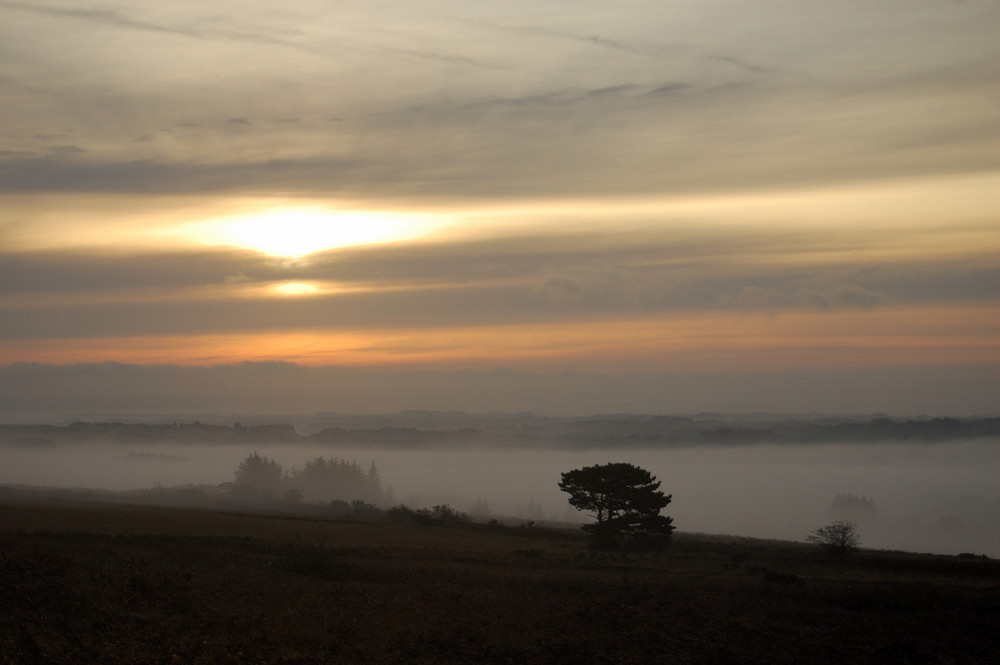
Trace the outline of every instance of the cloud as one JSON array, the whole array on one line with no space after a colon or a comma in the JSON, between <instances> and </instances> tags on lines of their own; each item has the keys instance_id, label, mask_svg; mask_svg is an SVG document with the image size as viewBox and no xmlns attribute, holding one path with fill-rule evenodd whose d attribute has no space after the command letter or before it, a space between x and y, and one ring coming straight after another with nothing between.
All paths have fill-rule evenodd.
<instances>
[{"instance_id":1,"label":"cloud","mask_svg":"<svg viewBox=\"0 0 1000 665\"><path fill-rule=\"evenodd\" d=\"M311 48L292 40L277 37L274 30L256 30L238 27L240 15L200 17L193 20L177 21L144 19L135 17L142 12L126 12L103 9L68 8L49 5L2 2L0 9L10 9L50 18L73 20L97 24L112 28L173 35L200 40L206 39L269 45L313 52Z\"/></svg>"},{"instance_id":2,"label":"cloud","mask_svg":"<svg viewBox=\"0 0 1000 665\"><path fill-rule=\"evenodd\" d=\"M632 44L596 34L583 34L536 25L505 25L489 23L482 23L488 27L494 30L512 33L519 36L538 36L582 43L588 46L595 46L606 49L644 55L652 54Z\"/></svg>"},{"instance_id":3,"label":"cloud","mask_svg":"<svg viewBox=\"0 0 1000 665\"><path fill-rule=\"evenodd\" d=\"M152 136L162 124L159 118L129 125L129 139L109 150L102 137L83 137L63 148L36 147L49 155L33 158L34 147L0 155L0 191L175 192L274 191L387 198L550 197L727 191L736 188L769 188L994 170L1000 132L974 107L956 102L944 127L937 105L915 100L904 116L888 111L876 93L866 101L877 111L866 124L854 124L826 94L765 97L751 89L705 89L679 81L652 87L623 83L593 88L541 90L528 95L487 97L428 103L324 125L303 115L298 123L253 124L246 116L230 116L224 126L254 128L253 132L227 132L204 121L195 142L179 134L148 142L133 142L130 138ZM274 145L270 154L261 154L260 145Z\"/></svg>"},{"instance_id":4,"label":"cloud","mask_svg":"<svg viewBox=\"0 0 1000 665\"><path fill-rule=\"evenodd\" d=\"M971 415L995 414L1000 366L963 366L871 371L785 372L732 372L713 375L657 372L629 373L562 373L470 371L454 372L302 367L285 363L246 363L205 367L139 366L115 363L55 365L20 363L0 367L0 393L6 421L37 422L132 415L174 418L179 414L217 414L224 419L234 414L305 414L334 410L343 413L383 413L414 409L478 412L528 412L557 415L581 415L599 412L696 413L705 411L803 413L814 412Z\"/></svg>"},{"instance_id":5,"label":"cloud","mask_svg":"<svg viewBox=\"0 0 1000 665\"><path fill-rule=\"evenodd\" d=\"M134 29L156 32L163 32L188 36L198 36L195 31L165 24L144 21L135 19L121 13L108 10L92 9L68 8L42 4L28 4L12 2L0 2L0 9L10 9L37 14L48 17L78 20L105 24L115 27Z\"/></svg>"},{"instance_id":6,"label":"cloud","mask_svg":"<svg viewBox=\"0 0 1000 665\"><path fill-rule=\"evenodd\" d=\"M756 73L767 73L771 71L769 68L735 57L723 55L709 55L708 58L736 66L741 69Z\"/></svg>"},{"instance_id":7,"label":"cloud","mask_svg":"<svg viewBox=\"0 0 1000 665\"><path fill-rule=\"evenodd\" d=\"M822 243L835 250L834 237L808 233L796 241L777 233L748 235L686 230L674 232L618 234L532 235L477 240L346 248L313 255L295 262L278 261L253 252L220 249L162 253L80 255L69 251L0 255L0 335L8 339L189 334L317 328L480 326L661 316L694 312L739 312L846 311L871 308L987 304L1000 300L1000 269L992 252L927 263L920 257L890 260L877 253L868 261L801 262L799 253ZM305 298L279 297L268 287L287 283L316 284L317 290Z\"/></svg>"},{"instance_id":8,"label":"cloud","mask_svg":"<svg viewBox=\"0 0 1000 665\"><path fill-rule=\"evenodd\" d=\"M167 291L178 288L221 283L227 275L258 271L270 271L270 260L254 252L222 250L188 250L181 252L143 253L93 252L60 251L20 253L0 253L0 295L27 294L79 294L108 290L157 288Z\"/></svg>"},{"instance_id":9,"label":"cloud","mask_svg":"<svg viewBox=\"0 0 1000 665\"><path fill-rule=\"evenodd\" d=\"M74 145L61 145L50 148L50 154L57 155L76 155L85 154L89 152L87 149Z\"/></svg>"},{"instance_id":10,"label":"cloud","mask_svg":"<svg viewBox=\"0 0 1000 665\"><path fill-rule=\"evenodd\" d=\"M992 109L997 89L988 29L998 18L982 6L948 7L926 4L904 29L873 8L817 8L773 25L767 18L787 9L771 2L746 17L746 29L720 30L710 11L676 6L636 8L634 15L591 6L578 17L523 5L505 9L437 7L432 11L404 13L405 21L389 31L375 8L345 7L332 19L312 15L310 7L297 5L281 10L252 2L238 15L207 16L200 5L183 3L170 10L5 3L0 8L12 19L3 39L12 63L2 70L5 103L0 132L6 150L0 190L180 192L249 190L410 197L507 197L712 191L995 169L999 134ZM50 148L35 137L72 131L70 144L90 152L30 159ZM78 41L103 44L71 60L45 45L63 43L70 33ZM197 141L184 134L160 135L160 127L198 127ZM868 37L843 50L842 35L853 30ZM49 38L28 41L21 22ZM228 131L252 121L255 132ZM297 119L297 123L256 121L262 118Z\"/></svg>"},{"instance_id":11,"label":"cloud","mask_svg":"<svg viewBox=\"0 0 1000 665\"><path fill-rule=\"evenodd\" d=\"M367 190L369 181L362 164L349 159L307 160L269 160L261 162L185 163L145 160L116 161L68 159L62 154L47 157L7 159L0 164L0 192L78 192L171 193L178 194L240 192L248 189L267 192L286 189L308 192L318 192L325 182L328 191L358 192ZM341 187L331 187L330 182L342 181Z\"/></svg>"},{"instance_id":12,"label":"cloud","mask_svg":"<svg viewBox=\"0 0 1000 665\"><path fill-rule=\"evenodd\" d=\"M1000 293L995 217L1000 128L995 121L995 47L1000 11L992 4L918 0L903 22L895 9L861 3L738 3L639 3L626 10L595 2L570 10L558 3L394 5L392 23L379 3L242 3L238 13L183 0L167 5L0 3L0 333L8 357L71 357L71 352L130 353L147 361L177 345L196 363L229 353L234 342L254 359L256 335L275 344L274 356L311 349L317 333L324 358L441 358L450 344L468 363L485 362L492 350L525 363L562 354L563 364L673 362L723 367L726 362L911 362L913 358L991 357L991 337L982 332ZM448 224L419 242L339 249L287 263L244 251L163 249L198 239L151 237L168 224L230 216L257 204L292 205L302 201L330 208L438 213ZM962 331L941 330L941 311ZM71 238L94 238L83 255ZM785 361L775 354L778 343L793 347Z\"/></svg>"},{"instance_id":13,"label":"cloud","mask_svg":"<svg viewBox=\"0 0 1000 665\"><path fill-rule=\"evenodd\" d=\"M389 52L407 57L453 65L483 69L506 69L503 65L496 64L488 62L475 58L467 57L460 55L427 50L383 47L384 51Z\"/></svg>"},{"instance_id":14,"label":"cloud","mask_svg":"<svg viewBox=\"0 0 1000 665\"><path fill-rule=\"evenodd\" d=\"M676 82L672 82L657 87L645 93L646 96L654 97L669 96L673 96L688 91L691 87L689 84Z\"/></svg>"},{"instance_id":15,"label":"cloud","mask_svg":"<svg viewBox=\"0 0 1000 665\"><path fill-rule=\"evenodd\" d=\"M241 283L252 282L253 279L240 272L235 275L227 275L224 280L226 284Z\"/></svg>"}]
</instances>

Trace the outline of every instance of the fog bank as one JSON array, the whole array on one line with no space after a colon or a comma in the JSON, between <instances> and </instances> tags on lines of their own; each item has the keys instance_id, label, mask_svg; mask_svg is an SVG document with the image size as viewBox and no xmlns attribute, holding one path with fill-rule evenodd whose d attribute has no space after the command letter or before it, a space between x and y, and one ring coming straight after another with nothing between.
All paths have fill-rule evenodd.
<instances>
[{"instance_id":1,"label":"fog bank","mask_svg":"<svg viewBox=\"0 0 1000 665\"><path fill-rule=\"evenodd\" d=\"M845 516L858 521L864 546L944 553L974 552L1000 557L1000 490L996 483L996 469L1000 467L1000 439L938 443L814 444L570 450L496 448L484 446L397 450L293 444L258 446L257 452L277 460L287 471L319 456L355 460L364 468L375 462L385 488L390 489L396 501L414 508L448 503L457 509L537 521L579 521L585 517L571 508L557 486L561 472L591 464L625 460L647 468L662 481L662 489L674 497L667 509L679 530L801 541L813 529L843 515L830 511L838 494L869 498L875 510ZM37 448L12 446L4 449L0 484L126 490L179 485L217 485L233 480L235 468L251 451L240 446L83 444Z\"/></svg>"}]
</instances>

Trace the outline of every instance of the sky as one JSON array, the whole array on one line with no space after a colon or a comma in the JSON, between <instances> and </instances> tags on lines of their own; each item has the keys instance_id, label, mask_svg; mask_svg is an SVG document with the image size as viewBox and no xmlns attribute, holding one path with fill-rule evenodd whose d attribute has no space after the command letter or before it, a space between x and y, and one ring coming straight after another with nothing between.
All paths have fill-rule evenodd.
<instances>
[{"instance_id":1,"label":"sky","mask_svg":"<svg viewBox=\"0 0 1000 665\"><path fill-rule=\"evenodd\" d=\"M586 2L344 1L0 2L0 415L48 409L287 409L338 408L369 412L407 408L541 411L848 411L969 415L997 412L1000 395L1000 5L993 0Z\"/></svg>"}]
</instances>

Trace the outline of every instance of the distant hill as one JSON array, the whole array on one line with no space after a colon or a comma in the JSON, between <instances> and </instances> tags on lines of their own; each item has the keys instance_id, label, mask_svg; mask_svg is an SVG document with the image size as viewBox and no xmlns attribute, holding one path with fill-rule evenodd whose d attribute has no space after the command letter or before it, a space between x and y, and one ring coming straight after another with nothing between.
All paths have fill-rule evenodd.
<instances>
[{"instance_id":1,"label":"distant hill","mask_svg":"<svg viewBox=\"0 0 1000 665\"><path fill-rule=\"evenodd\" d=\"M38 448L85 442L134 444L184 444L201 443L255 445L289 443L307 443L398 448L481 445L488 446L558 448L576 449L622 447L668 447L672 446L835 443L839 442L936 441L1000 437L1000 418L953 418L893 419L886 417L829 417L768 419L758 415L746 417L713 415L682 416L619 414L568 418L546 417L529 414L476 414L413 411L394 414L357 416L320 413L294 425L289 423L260 424L176 423L95 422L80 421L65 425L0 425L0 445Z\"/></svg>"}]
</instances>

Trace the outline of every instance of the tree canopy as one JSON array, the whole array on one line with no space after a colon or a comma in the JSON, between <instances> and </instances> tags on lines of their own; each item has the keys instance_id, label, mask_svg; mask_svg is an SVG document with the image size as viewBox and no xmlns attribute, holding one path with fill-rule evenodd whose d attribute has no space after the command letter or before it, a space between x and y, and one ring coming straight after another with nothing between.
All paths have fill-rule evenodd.
<instances>
[{"instance_id":1,"label":"tree canopy","mask_svg":"<svg viewBox=\"0 0 1000 665\"><path fill-rule=\"evenodd\" d=\"M241 462L235 472L235 482L237 486L251 487L266 493L271 493L278 489L283 479L283 471L281 465L273 459L260 455L255 451Z\"/></svg>"},{"instance_id":2,"label":"tree canopy","mask_svg":"<svg viewBox=\"0 0 1000 665\"><path fill-rule=\"evenodd\" d=\"M594 535L595 545L602 547L614 546L627 539L651 545L661 543L669 537L673 529L672 518L660 514L660 510L670 503L672 497L659 490L661 483L648 471L629 463L610 463L585 467L561 473L560 489L570 494L569 503L579 510L590 512L597 522L582 527Z\"/></svg>"}]
</instances>

